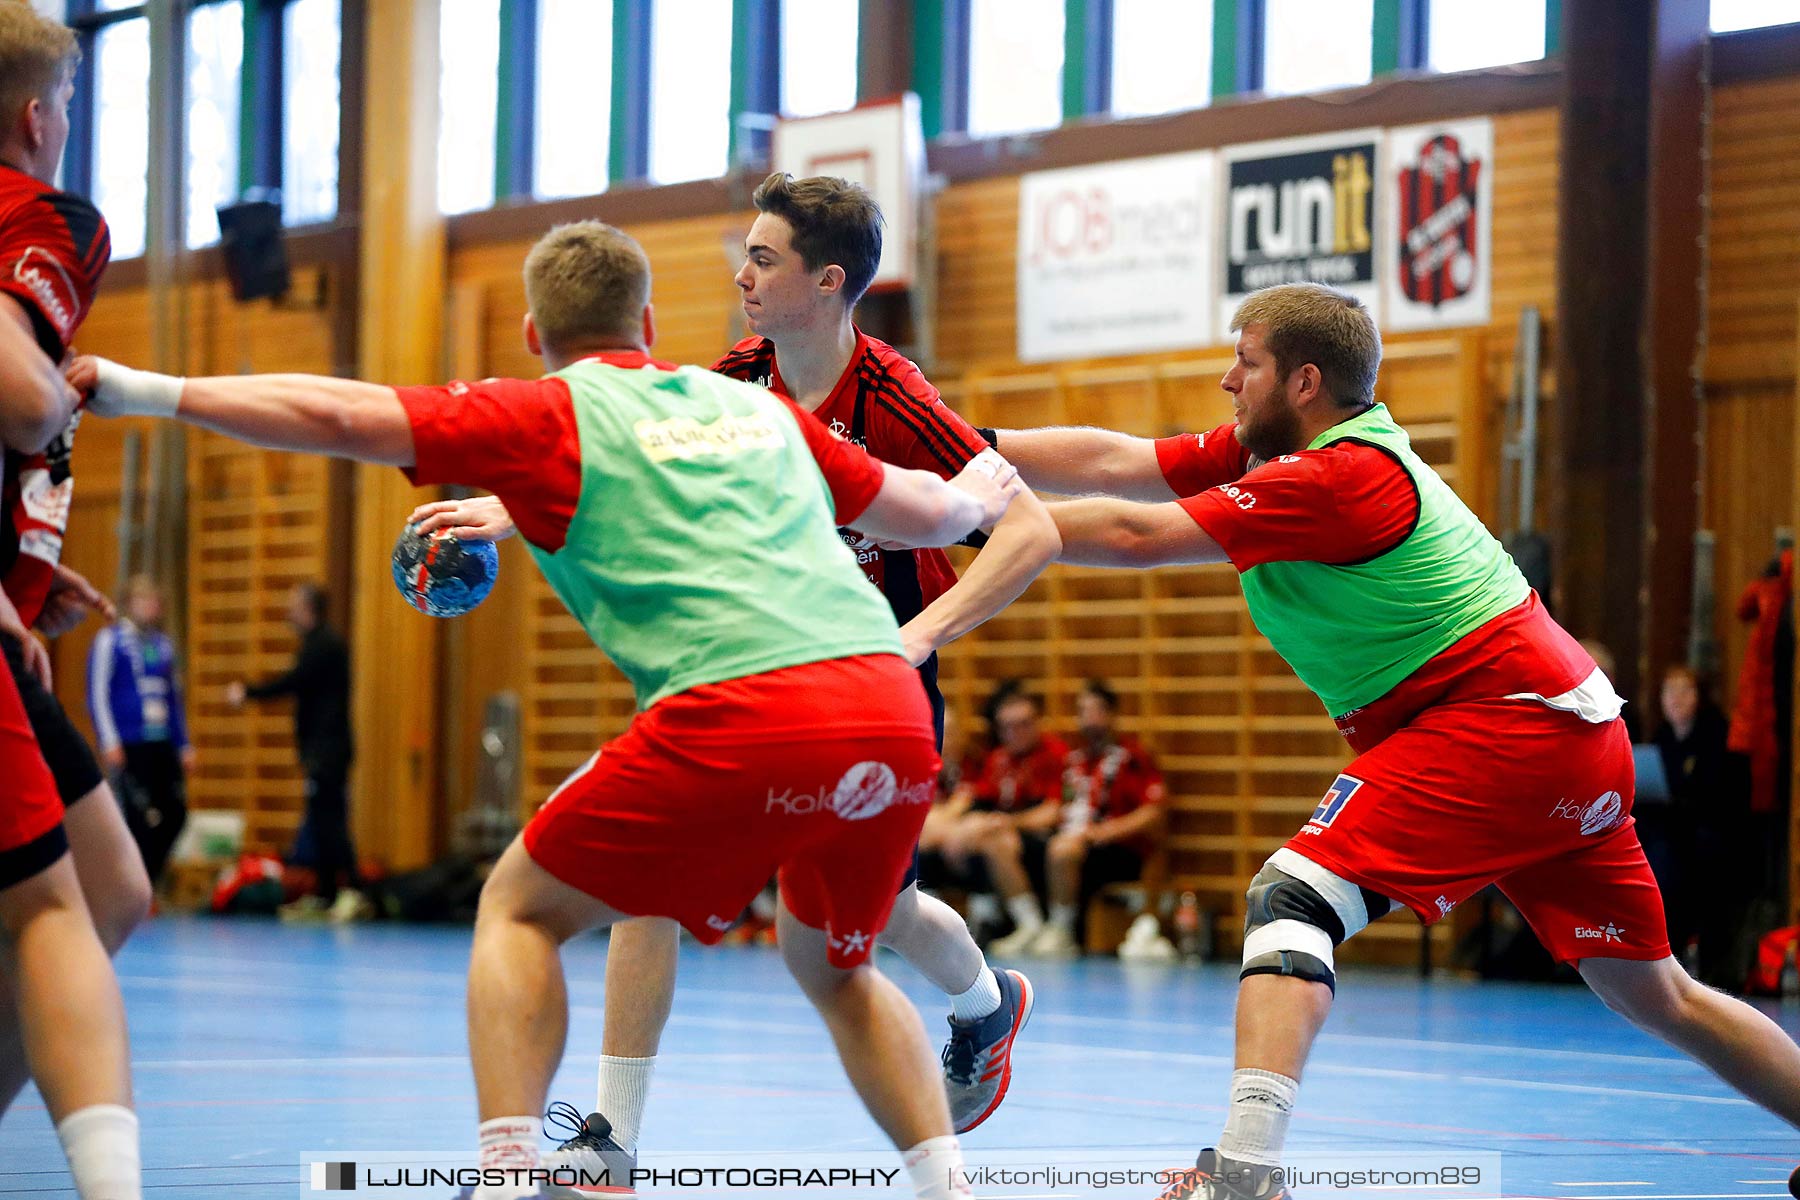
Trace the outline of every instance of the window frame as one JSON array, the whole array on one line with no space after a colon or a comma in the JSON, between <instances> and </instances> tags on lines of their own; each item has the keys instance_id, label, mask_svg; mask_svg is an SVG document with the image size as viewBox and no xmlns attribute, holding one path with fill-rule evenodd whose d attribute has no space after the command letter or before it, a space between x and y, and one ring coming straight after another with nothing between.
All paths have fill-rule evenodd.
<instances>
[{"instance_id":1,"label":"window frame","mask_svg":"<svg viewBox=\"0 0 1800 1200\"><path fill-rule=\"evenodd\" d=\"M256 188L279 189L282 185L284 82L284 9L296 0L243 0L245 35L239 93L239 146L237 189L240 196ZM343 49L362 28L358 0L339 0L339 55L340 121L337 213L351 210L361 172L349 168L360 133L360 95L352 103L351 92L361 72L351 73L355 56L344 55ZM77 71L75 91L70 104L70 131L63 162L63 188L75 194L91 196L94 179L96 75L90 68ZM76 33L86 64L93 63L95 43L101 30L127 21L150 18L150 3L140 3L100 12L96 0L69 0L65 23ZM225 0L175 0L173 11L184 27L192 12ZM336 225L337 215L330 220L296 228Z\"/></svg>"}]
</instances>

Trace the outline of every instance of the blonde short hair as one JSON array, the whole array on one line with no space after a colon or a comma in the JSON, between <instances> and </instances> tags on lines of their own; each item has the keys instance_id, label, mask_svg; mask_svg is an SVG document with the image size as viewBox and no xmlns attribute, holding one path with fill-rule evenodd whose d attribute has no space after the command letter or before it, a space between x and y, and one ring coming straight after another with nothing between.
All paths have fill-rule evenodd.
<instances>
[{"instance_id":1,"label":"blonde short hair","mask_svg":"<svg viewBox=\"0 0 1800 1200\"><path fill-rule=\"evenodd\" d=\"M74 71L82 56L75 33L69 27L39 14L27 0L0 0L0 118L10 123L33 98L51 103L53 90Z\"/></svg>"},{"instance_id":2,"label":"blonde short hair","mask_svg":"<svg viewBox=\"0 0 1800 1200\"><path fill-rule=\"evenodd\" d=\"M648 259L638 242L614 226L591 220L555 226L531 248L524 265L524 282L528 307L542 343L554 349L570 350L598 340L641 337L641 315L649 301L651 277Z\"/></svg>"},{"instance_id":3,"label":"blonde short hair","mask_svg":"<svg viewBox=\"0 0 1800 1200\"><path fill-rule=\"evenodd\" d=\"M1358 408L1371 404L1382 354L1381 338L1370 313L1358 297L1321 284L1297 283L1271 286L1252 293L1239 304L1229 327L1234 332L1253 324L1265 326L1264 342L1284 380L1296 368L1310 362L1319 369L1325 389L1341 407Z\"/></svg>"}]
</instances>

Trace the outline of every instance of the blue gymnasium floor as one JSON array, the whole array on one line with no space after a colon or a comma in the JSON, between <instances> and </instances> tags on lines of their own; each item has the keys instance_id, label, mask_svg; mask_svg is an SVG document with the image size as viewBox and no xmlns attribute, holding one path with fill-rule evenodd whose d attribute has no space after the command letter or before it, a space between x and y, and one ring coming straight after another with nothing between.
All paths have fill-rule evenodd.
<instances>
[{"instance_id":1,"label":"blue gymnasium floor","mask_svg":"<svg viewBox=\"0 0 1800 1200\"><path fill-rule=\"evenodd\" d=\"M461 1002L470 931L455 927L285 927L273 922L159 918L141 932L118 959L132 1030L148 1197L304 1197L303 1151L360 1148L469 1149L475 1120ZM1501 1152L1505 1195L1622 1200L1785 1197L1785 1175L1800 1158L1800 1136L1731 1094L1708 1074L1616 1020L1580 988L1418 980L1410 975L1351 969L1309 1072L1289 1148L1317 1152L1382 1149ZM970 1148L1132 1146L1180 1166L1222 1125L1235 971L1228 965L1123 968L1112 960L1033 966L1040 1003L1021 1044L1012 1093L998 1115L964 1141ZM682 980L644 1131L649 1148L878 1151L884 1143L856 1103L815 1019L768 950L683 948ZM0 1196L73 1197L44 1108L29 1091L0 1126ZM589 1106L599 1041L604 938L581 939L566 954L575 1006L568 1056L553 1095ZM942 1031L941 1003L903 963L884 954L883 963L927 1013L934 1042ZM1084 1195L1052 1186L985 1187L977 1195L1016 1198ZM1800 1011L1776 1012L1789 1031L1800 1030ZM1107 1195L1154 1196L1152 1188L1116 1188ZM1435 1196L1442 1191L1397 1188L1386 1195Z\"/></svg>"}]
</instances>

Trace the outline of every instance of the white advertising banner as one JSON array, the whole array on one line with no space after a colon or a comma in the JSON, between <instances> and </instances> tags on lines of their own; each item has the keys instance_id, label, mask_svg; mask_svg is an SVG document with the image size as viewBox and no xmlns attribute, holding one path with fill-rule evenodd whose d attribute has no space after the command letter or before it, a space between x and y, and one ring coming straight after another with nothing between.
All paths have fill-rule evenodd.
<instances>
[{"instance_id":1,"label":"white advertising banner","mask_svg":"<svg viewBox=\"0 0 1800 1200\"><path fill-rule=\"evenodd\" d=\"M1026 362L1158 351L1210 344L1212 231L1215 190L1212 152L1190 152L1024 175L1021 181L1018 229L1017 300L1018 354Z\"/></svg>"},{"instance_id":2,"label":"white advertising banner","mask_svg":"<svg viewBox=\"0 0 1800 1200\"><path fill-rule=\"evenodd\" d=\"M1391 227L1384 246L1382 270L1386 328L1397 331L1486 324L1490 320L1492 272L1491 229L1494 137L1492 119L1483 118L1389 129L1386 168L1392 196L1386 210Z\"/></svg>"},{"instance_id":3,"label":"white advertising banner","mask_svg":"<svg viewBox=\"0 0 1800 1200\"><path fill-rule=\"evenodd\" d=\"M1362 298L1380 320L1377 252L1383 229L1377 213L1380 150L1384 131L1368 129L1234 146L1221 150L1223 245L1215 340L1230 340L1229 323L1238 303L1250 292L1276 284L1300 282L1326 283Z\"/></svg>"}]
</instances>

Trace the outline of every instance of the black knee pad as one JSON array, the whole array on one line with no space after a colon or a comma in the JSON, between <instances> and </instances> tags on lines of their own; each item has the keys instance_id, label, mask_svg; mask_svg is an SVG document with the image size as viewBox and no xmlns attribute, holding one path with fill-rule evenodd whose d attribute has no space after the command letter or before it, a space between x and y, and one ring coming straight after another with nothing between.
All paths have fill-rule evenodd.
<instances>
[{"instance_id":1,"label":"black knee pad","mask_svg":"<svg viewBox=\"0 0 1800 1200\"><path fill-rule=\"evenodd\" d=\"M1383 916L1392 905L1385 898L1349 883L1293 852L1282 849L1256 874L1248 888L1244 956L1240 978L1261 974L1285 975L1324 984L1335 992L1334 948L1365 926L1371 917ZM1284 864L1318 877L1323 882L1318 886L1284 868Z\"/></svg>"}]
</instances>

